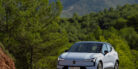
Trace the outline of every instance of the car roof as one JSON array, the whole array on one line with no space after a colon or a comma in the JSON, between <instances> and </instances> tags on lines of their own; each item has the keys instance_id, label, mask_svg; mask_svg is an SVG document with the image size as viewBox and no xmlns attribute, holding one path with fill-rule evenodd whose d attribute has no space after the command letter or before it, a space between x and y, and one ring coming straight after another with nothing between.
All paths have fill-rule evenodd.
<instances>
[{"instance_id":1,"label":"car roof","mask_svg":"<svg viewBox=\"0 0 138 69\"><path fill-rule=\"evenodd\" d=\"M98 43L105 44L103 43L110 44L106 42L102 42L94 41L80 41L75 43Z\"/></svg>"}]
</instances>

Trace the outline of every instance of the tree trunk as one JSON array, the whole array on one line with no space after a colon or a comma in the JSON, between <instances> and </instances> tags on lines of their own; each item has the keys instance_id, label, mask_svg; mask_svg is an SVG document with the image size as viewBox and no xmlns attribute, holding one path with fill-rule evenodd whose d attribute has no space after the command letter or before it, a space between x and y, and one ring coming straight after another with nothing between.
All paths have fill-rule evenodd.
<instances>
[{"instance_id":1,"label":"tree trunk","mask_svg":"<svg viewBox=\"0 0 138 69\"><path fill-rule=\"evenodd\" d=\"M30 57L30 69L33 69L33 47L31 45Z\"/></svg>"}]
</instances>

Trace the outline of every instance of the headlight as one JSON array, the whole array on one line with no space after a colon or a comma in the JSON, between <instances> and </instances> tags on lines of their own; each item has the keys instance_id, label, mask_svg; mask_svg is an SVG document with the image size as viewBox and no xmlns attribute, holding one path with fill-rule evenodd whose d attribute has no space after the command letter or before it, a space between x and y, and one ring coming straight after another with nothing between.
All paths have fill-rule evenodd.
<instances>
[{"instance_id":1,"label":"headlight","mask_svg":"<svg viewBox=\"0 0 138 69\"><path fill-rule=\"evenodd\" d=\"M92 62L96 62L96 58L92 58Z\"/></svg>"},{"instance_id":2,"label":"headlight","mask_svg":"<svg viewBox=\"0 0 138 69\"><path fill-rule=\"evenodd\" d=\"M87 59L84 61L89 62L96 62L96 58L91 58L93 59Z\"/></svg>"},{"instance_id":3,"label":"headlight","mask_svg":"<svg viewBox=\"0 0 138 69\"><path fill-rule=\"evenodd\" d=\"M57 64L59 65L61 60L62 62L64 59L60 57L59 56Z\"/></svg>"},{"instance_id":4,"label":"headlight","mask_svg":"<svg viewBox=\"0 0 138 69\"><path fill-rule=\"evenodd\" d=\"M58 61L63 61L64 59L60 57L59 56Z\"/></svg>"}]
</instances>

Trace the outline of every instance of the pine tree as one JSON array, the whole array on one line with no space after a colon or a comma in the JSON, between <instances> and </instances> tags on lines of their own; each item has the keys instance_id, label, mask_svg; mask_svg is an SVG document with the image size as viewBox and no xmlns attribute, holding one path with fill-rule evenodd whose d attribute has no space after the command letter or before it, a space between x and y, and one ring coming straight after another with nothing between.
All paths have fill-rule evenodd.
<instances>
[{"instance_id":1,"label":"pine tree","mask_svg":"<svg viewBox=\"0 0 138 69\"><path fill-rule=\"evenodd\" d=\"M33 69L35 64L35 62L36 62L43 57L45 57L51 55L58 55L55 53L48 53L50 49L58 50L57 48L64 46L67 41L67 40L64 33L60 28L56 22L58 21L60 13L61 13L62 7L59 1L58 1L55 3L49 4L48 0L40 0L42 1L36 0L1 0L0 5L1 12L0 13L0 22L1 20L0 27L1 25L0 32L1 30L0 34L1 38L0 39L2 42L15 58L16 60L16 67L20 69Z\"/></svg>"}]
</instances>

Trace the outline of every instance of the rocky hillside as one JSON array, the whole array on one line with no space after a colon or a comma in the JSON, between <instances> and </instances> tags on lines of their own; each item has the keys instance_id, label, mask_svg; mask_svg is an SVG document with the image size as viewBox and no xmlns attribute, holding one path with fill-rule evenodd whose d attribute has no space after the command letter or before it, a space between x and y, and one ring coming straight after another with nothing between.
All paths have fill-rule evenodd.
<instances>
[{"instance_id":1,"label":"rocky hillside","mask_svg":"<svg viewBox=\"0 0 138 69\"><path fill-rule=\"evenodd\" d=\"M15 66L13 61L10 57L5 54L5 51L4 53L1 47L0 48L0 69L15 69Z\"/></svg>"},{"instance_id":2,"label":"rocky hillside","mask_svg":"<svg viewBox=\"0 0 138 69\"><path fill-rule=\"evenodd\" d=\"M138 0L61 0L62 3L64 8L63 7L63 11L62 16L64 17L68 16L72 16L73 13L79 13L77 14L81 15L87 14L93 11L96 12L103 10L106 8L115 7L118 5L123 6L121 5L127 4L131 4L138 3ZM55 1L57 0L50 0L50 2Z\"/></svg>"}]
</instances>

